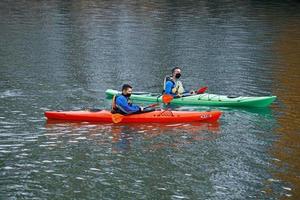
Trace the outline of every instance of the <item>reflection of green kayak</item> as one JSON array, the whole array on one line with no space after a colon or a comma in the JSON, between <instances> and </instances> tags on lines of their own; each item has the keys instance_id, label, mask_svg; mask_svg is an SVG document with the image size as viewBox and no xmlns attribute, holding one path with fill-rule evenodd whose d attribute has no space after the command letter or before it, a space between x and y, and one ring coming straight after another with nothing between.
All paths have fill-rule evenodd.
<instances>
[{"instance_id":1,"label":"reflection of green kayak","mask_svg":"<svg viewBox=\"0 0 300 200\"><path fill-rule=\"evenodd\" d=\"M266 107L270 105L276 98L276 96L253 97L246 97L238 96L240 97L233 96L219 95L213 94L206 93L202 94L193 95L179 98L174 98L171 103L172 104L176 105L209 106L221 106L248 107ZM162 102L161 95L157 93L139 92L135 92L129 97L133 100L143 101L150 102ZM113 95L120 94L120 91L109 89L105 92L108 97L112 99Z\"/></svg>"}]
</instances>

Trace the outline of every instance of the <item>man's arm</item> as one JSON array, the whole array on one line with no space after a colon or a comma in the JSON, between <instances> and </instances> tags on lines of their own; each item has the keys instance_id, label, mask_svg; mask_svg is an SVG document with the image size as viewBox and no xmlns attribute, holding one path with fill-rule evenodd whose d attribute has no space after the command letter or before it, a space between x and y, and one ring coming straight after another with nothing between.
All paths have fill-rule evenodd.
<instances>
[{"instance_id":1,"label":"man's arm","mask_svg":"<svg viewBox=\"0 0 300 200\"><path fill-rule=\"evenodd\" d=\"M173 95L172 91L173 83L171 81L167 81L166 84L165 90L165 94L169 94Z\"/></svg>"},{"instance_id":2,"label":"man's arm","mask_svg":"<svg viewBox=\"0 0 300 200\"><path fill-rule=\"evenodd\" d=\"M121 109L124 113L129 114L136 112L142 109L139 106L135 105L129 105L126 98L122 96L119 96L116 101L116 103L119 109Z\"/></svg>"}]
</instances>

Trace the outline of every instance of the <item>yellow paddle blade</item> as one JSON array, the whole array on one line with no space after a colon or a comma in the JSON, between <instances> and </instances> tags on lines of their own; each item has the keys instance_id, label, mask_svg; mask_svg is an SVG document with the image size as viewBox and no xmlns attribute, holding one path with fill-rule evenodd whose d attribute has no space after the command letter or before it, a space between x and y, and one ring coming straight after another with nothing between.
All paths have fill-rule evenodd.
<instances>
[{"instance_id":1,"label":"yellow paddle blade","mask_svg":"<svg viewBox=\"0 0 300 200\"><path fill-rule=\"evenodd\" d=\"M113 123L118 123L122 121L124 117L125 116L117 113L116 114L112 114L112 119Z\"/></svg>"}]
</instances>

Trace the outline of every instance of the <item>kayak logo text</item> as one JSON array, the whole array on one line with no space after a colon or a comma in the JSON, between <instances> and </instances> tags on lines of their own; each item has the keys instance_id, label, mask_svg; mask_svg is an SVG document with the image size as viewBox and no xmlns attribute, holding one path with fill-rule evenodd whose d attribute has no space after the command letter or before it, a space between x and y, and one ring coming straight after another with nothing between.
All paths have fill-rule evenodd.
<instances>
[{"instance_id":1,"label":"kayak logo text","mask_svg":"<svg viewBox=\"0 0 300 200\"><path fill-rule=\"evenodd\" d=\"M200 115L201 120L202 119L211 118L213 116L210 114L202 114L204 115Z\"/></svg>"}]
</instances>

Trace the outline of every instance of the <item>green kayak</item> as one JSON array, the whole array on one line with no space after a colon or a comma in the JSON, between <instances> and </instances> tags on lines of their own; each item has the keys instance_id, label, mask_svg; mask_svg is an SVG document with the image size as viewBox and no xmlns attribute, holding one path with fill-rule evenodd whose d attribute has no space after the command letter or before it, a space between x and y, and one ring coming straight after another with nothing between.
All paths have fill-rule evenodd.
<instances>
[{"instance_id":1,"label":"green kayak","mask_svg":"<svg viewBox=\"0 0 300 200\"><path fill-rule=\"evenodd\" d=\"M229 107L227 106L234 107L266 107L270 105L276 98L276 96L251 97L234 96L218 95L214 94L204 93L205 94L200 94L187 96L179 98L174 98L170 104L176 105L180 105L203 106L216 106ZM156 93L140 92L133 92L130 98L133 100L151 102L162 102L162 98L160 94ZM112 98L113 96L122 93L116 90L109 89L105 92L108 98Z\"/></svg>"}]
</instances>

